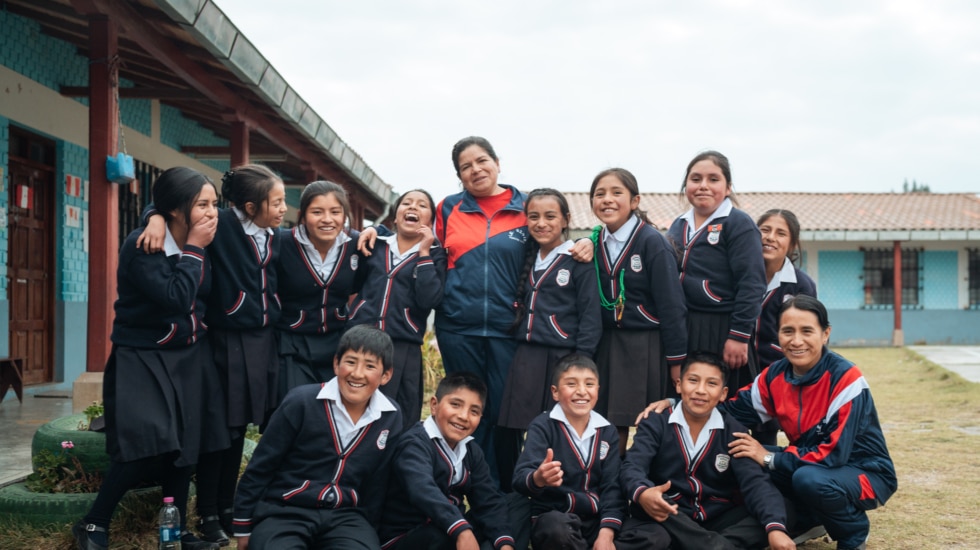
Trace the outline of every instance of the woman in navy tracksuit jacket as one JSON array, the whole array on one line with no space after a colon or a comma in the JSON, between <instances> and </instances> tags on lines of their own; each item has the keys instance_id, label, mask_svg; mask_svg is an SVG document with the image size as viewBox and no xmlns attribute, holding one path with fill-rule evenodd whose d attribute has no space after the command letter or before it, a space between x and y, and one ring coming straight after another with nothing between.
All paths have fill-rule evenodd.
<instances>
[{"instance_id":1,"label":"woman in navy tracksuit jacket","mask_svg":"<svg viewBox=\"0 0 980 550\"><path fill-rule=\"evenodd\" d=\"M761 310L761 304L765 291L765 274L759 230L751 218L732 204L732 182L728 159L719 152L709 151L698 155L689 163L682 190L693 207L673 222L666 236L674 243L680 257L680 276L687 304L688 351L708 351L720 354L732 369L727 387L737 388L749 383L758 372L758 362L749 343Z\"/></svg>"},{"instance_id":2,"label":"woman in navy tracksuit jacket","mask_svg":"<svg viewBox=\"0 0 980 550\"><path fill-rule=\"evenodd\" d=\"M867 381L855 364L825 348L831 332L826 309L817 299L806 295L799 295L782 305L780 339L786 357L770 365L753 382L721 406L744 425L754 425L774 418L791 442L787 447L763 446L747 435L730 449L732 455L750 457L768 470L777 486L796 505L798 518L796 528L801 531L821 523L842 549L863 547L871 528L866 511L884 504L897 488L897 478Z\"/></svg>"},{"instance_id":3,"label":"woman in navy tracksuit jacket","mask_svg":"<svg viewBox=\"0 0 980 550\"><path fill-rule=\"evenodd\" d=\"M280 401L290 389L300 385L325 382L334 377L333 360L340 339L347 325L349 298L354 294L363 259L355 249L359 232L345 228L349 218L350 207L346 191L334 182L317 181L306 185L301 196L297 226L282 234L281 256L277 266L279 295L282 302L282 314L276 326L280 367L279 392Z\"/></svg>"},{"instance_id":4,"label":"woman in navy tracksuit jacket","mask_svg":"<svg viewBox=\"0 0 980 550\"><path fill-rule=\"evenodd\" d=\"M381 389L384 394L395 401L401 409L406 429L420 420L424 388L422 372L423 368L421 351L429 314L442 300L446 268L446 253L435 239L432 226L434 202L427 191L416 189L405 193L396 201L395 234L379 238L372 253L360 268L361 273L358 295L353 303L348 321L349 325L371 324L384 331L392 338L395 352L395 365L392 377Z\"/></svg>"}]
</instances>

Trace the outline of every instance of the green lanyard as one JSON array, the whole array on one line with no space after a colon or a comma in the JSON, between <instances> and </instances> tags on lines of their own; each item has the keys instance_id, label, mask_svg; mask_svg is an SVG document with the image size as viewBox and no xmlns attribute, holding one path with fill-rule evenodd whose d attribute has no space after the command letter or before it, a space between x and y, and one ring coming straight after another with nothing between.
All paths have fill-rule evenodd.
<instances>
[{"instance_id":1,"label":"green lanyard","mask_svg":"<svg viewBox=\"0 0 980 550\"><path fill-rule=\"evenodd\" d=\"M599 262L599 254L594 254L593 262L596 270L598 288L601 306L605 309L615 311L616 322L620 321L623 316L625 287L624 278L625 269L621 269L618 276L619 280L619 292L617 297L613 300L607 299L604 293L601 281ZM601 224L594 227L590 238L596 248L600 246L599 239L602 229Z\"/></svg>"}]
</instances>

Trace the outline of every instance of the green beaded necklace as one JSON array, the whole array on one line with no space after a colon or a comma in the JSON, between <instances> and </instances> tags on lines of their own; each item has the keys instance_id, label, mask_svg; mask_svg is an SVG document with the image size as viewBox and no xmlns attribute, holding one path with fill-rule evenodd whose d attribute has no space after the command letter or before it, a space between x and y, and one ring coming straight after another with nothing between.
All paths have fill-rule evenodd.
<instances>
[{"instance_id":1,"label":"green beaded necklace","mask_svg":"<svg viewBox=\"0 0 980 550\"><path fill-rule=\"evenodd\" d=\"M598 291L601 305L604 309L615 311L616 321L621 320L624 308L624 301L625 288L624 277L625 269L621 269L618 276L619 290L618 296L613 300L607 299L604 293L601 282L599 263L599 255L594 253L593 262L596 270ZM599 241L599 236L603 228L601 225L596 225L593 230L590 239L596 248L600 246Z\"/></svg>"}]
</instances>

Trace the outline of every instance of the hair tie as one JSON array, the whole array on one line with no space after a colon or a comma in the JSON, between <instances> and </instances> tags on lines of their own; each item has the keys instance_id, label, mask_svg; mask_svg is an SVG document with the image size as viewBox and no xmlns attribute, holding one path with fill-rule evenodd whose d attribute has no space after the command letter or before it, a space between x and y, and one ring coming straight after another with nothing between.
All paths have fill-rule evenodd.
<instances>
[{"instance_id":1,"label":"hair tie","mask_svg":"<svg viewBox=\"0 0 980 550\"><path fill-rule=\"evenodd\" d=\"M230 185L235 175L235 170L227 170L223 175L221 180L223 185Z\"/></svg>"}]
</instances>

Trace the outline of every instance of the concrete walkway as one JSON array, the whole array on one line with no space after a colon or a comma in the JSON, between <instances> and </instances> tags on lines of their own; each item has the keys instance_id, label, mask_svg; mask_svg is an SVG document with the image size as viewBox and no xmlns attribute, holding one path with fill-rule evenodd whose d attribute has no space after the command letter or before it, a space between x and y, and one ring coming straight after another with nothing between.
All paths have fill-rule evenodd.
<instances>
[{"instance_id":1,"label":"concrete walkway","mask_svg":"<svg viewBox=\"0 0 980 550\"><path fill-rule=\"evenodd\" d=\"M909 349L918 353L930 361L958 374L968 381L980 383L980 346L908 346Z\"/></svg>"},{"instance_id":2,"label":"concrete walkway","mask_svg":"<svg viewBox=\"0 0 980 550\"><path fill-rule=\"evenodd\" d=\"M31 473L31 445L34 433L42 425L54 419L72 414L72 400L69 392L56 392L60 397L50 397L44 396L49 386L25 389L23 403L19 402L11 389L0 403L0 486L21 480Z\"/></svg>"}]
</instances>

